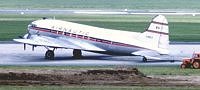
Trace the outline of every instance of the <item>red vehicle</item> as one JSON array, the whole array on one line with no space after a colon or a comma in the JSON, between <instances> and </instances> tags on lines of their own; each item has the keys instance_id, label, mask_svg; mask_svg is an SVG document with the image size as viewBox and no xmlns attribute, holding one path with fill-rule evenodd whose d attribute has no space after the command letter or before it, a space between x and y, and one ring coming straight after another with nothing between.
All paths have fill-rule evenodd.
<instances>
[{"instance_id":1,"label":"red vehicle","mask_svg":"<svg viewBox=\"0 0 200 90\"><path fill-rule=\"evenodd\" d=\"M181 68L189 68L200 69L200 53L194 53L192 56L192 58L187 58L183 59L183 61L181 65Z\"/></svg>"}]
</instances>

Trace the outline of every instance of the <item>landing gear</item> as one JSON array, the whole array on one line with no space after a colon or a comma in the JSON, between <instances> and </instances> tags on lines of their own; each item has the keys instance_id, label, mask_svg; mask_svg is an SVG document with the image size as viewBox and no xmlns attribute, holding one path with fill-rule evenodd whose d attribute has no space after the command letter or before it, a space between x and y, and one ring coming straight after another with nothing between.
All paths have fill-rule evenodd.
<instances>
[{"instance_id":1,"label":"landing gear","mask_svg":"<svg viewBox=\"0 0 200 90\"><path fill-rule=\"evenodd\" d=\"M54 51L52 50L47 50L45 54L45 59L52 60L54 60Z\"/></svg>"},{"instance_id":2,"label":"landing gear","mask_svg":"<svg viewBox=\"0 0 200 90\"><path fill-rule=\"evenodd\" d=\"M76 59L80 59L82 57L82 53L81 50L75 49L73 51L73 57Z\"/></svg>"},{"instance_id":3,"label":"landing gear","mask_svg":"<svg viewBox=\"0 0 200 90\"><path fill-rule=\"evenodd\" d=\"M54 52L55 48L52 50L47 50L45 54L45 59L50 60L54 60L55 56ZM82 57L82 53L81 50L75 49L73 51L73 58L78 59L80 59Z\"/></svg>"},{"instance_id":4,"label":"landing gear","mask_svg":"<svg viewBox=\"0 0 200 90\"><path fill-rule=\"evenodd\" d=\"M143 56L142 60L143 62L147 62L147 58Z\"/></svg>"}]
</instances>

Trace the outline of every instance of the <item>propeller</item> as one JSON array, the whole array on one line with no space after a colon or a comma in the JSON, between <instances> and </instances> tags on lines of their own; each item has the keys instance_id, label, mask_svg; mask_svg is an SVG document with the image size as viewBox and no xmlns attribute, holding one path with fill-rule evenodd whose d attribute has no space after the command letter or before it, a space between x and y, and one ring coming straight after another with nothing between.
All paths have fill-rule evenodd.
<instances>
[{"instance_id":1,"label":"propeller","mask_svg":"<svg viewBox=\"0 0 200 90\"><path fill-rule=\"evenodd\" d=\"M17 36L22 39L23 39L23 36Z\"/></svg>"},{"instance_id":2,"label":"propeller","mask_svg":"<svg viewBox=\"0 0 200 90\"><path fill-rule=\"evenodd\" d=\"M28 39L32 36L31 35L29 32L26 38L27 39Z\"/></svg>"}]
</instances>

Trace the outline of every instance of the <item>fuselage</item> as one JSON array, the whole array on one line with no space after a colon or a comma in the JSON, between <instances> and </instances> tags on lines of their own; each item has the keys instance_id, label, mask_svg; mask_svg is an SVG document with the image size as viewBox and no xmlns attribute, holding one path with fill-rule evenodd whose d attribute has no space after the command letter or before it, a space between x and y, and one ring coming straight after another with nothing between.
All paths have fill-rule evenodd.
<instances>
[{"instance_id":1,"label":"fuselage","mask_svg":"<svg viewBox=\"0 0 200 90\"><path fill-rule=\"evenodd\" d=\"M142 33L135 32L131 32L118 30L108 29L96 27L85 25L69 22L58 20L49 19L46 19L42 20L38 20L31 23L28 27L29 33L33 35L41 35L50 37L55 38L60 37L65 38L69 38L81 42L79 43L84 42L89 43L102 49L106 50L106 53L114 54L118 54L131 55L131 53L136 51L143 50L157 50L157 48L153 47L150 43L146 42L141 42L143 41L138 40L138 36Z\"/></svg>"}]
</instances>

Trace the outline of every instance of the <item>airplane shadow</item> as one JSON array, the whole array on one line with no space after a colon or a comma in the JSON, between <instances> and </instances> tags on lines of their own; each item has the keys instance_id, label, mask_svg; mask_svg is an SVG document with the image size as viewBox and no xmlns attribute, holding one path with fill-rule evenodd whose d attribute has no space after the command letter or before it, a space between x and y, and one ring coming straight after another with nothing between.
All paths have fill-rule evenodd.
<instances>
[{"instance_id":1,"label":"airplane shadow","mask_svg":"<svg viewBox=\"0 0 200 90\"><path fill-rule=\"evenodd\" d=\"M35 59L37 58L32 58L32 59L28 61L33 62L37 62L42 61L42 62L46 61L44 62L58 61L71 61L86 60L91 60L92 61L97 60L101 60L104 61L102 60L109 61L123 61L121 60L126 61L131 61L129 60L123 59L125 60L121 59L120 60L116 58L117 59L111 57L115 57L113 56L85 56L79 59L76 59L71 56L67 57L55 57L55 59L53 60L47 60L41 57L42 58L39 58Z\"/></svg>"},{"instance_id":2,"label":"airplane shadow","mask_svg":"<svg viewBox=\"0 0 200 90\"><path fill-rule=\"evenodd\" d=\"M171 62L172 63L177 62L181 62L181 60L149 60L146 62L144 63L152 63L165 62Z\"/></svg>"},{"instance_id":3,"label":"airplane shadow","mask_svg":"<svg viewBox=\"0 0 200 90\"><path fill-rule=\"evenodd\" d=\"M146 62L143 62L141 58L137 56L113 56L105 55L102 55L98 56L84 56L80 59L75 59L71 56L65 57L59 56L61 57L55 57L55 59L53 60L47 60L43 58L45 57L41 57L35 58L37 57L33 58L28 58L30 59L25 62L47 62L62 61L73 61L84 60L88 60L95 61L93 60L108 61L123 61L135 63L153 63L168 62L173 62L171 63L176 62L181 62L178 60L150 60Z\"/></svg>"}]
</instances>

